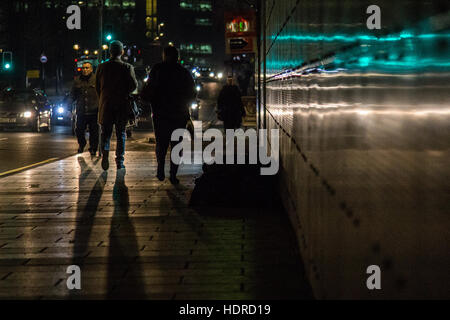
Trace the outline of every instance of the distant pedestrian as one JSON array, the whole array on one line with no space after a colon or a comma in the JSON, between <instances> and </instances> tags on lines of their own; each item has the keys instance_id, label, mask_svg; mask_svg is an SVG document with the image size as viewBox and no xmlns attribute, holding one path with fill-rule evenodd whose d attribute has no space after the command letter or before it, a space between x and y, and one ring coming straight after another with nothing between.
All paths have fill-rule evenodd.
<instances>
[{"instance_id":1,"label":"distant pedestrian","mask_svg":"<svg viewBox=\"0 0 450 320\"><path fill-rule=\"evenodd\" d=\"M107 171L109 167L109 160L110 142L114 124L117 139L116 156L116 161L117 169L121 169L125 168L124 163L126 132L126 126L129 116L129 107L130 99L129 95L137 88L137 82L133 66L122 61L121 58L124 53L123 44L119 41L113 41L110 45L110 59L99 65L96 77L96 87L97 93L100 99L99 112L99 122L101 126L101 146L103 151L102 168Z\"/></svg>"},{"instance_id":2,"label":"distant pedestrian","mask_svg":"<svg viewBox=\"0 0 450 320\"><path fill-rule=\"evenodd\" d=\"M170 46L163 49L163 62L156 64L150 72L149 79L143 89L141 95L143 99L150 102L152 106L154 127L156 142L156 155L158 164L157 169L157 178L162 182L165 178L165 173L164 171L166 155L170 144L171 150L179 142L175 141L171 141L171 136L174 130L179 129L185 129L190 118L189 107L190 103L195 99L196 94L194 81L190 73L182 66L178 63L179 55L178 51L174 46ZM176 176L178 169L178 164L171 162L170 169L170 180L172 184L180 183Z\"/></svg>"},{"instance_id":3,"label":"distant pedestrian","mask_svg":"<svg viewBox=\"0 0 450 320\"><path fill-rule=\"evenodd\" d=\"M85 137L87 128L89 128L89 151L92 156L95 156L98 149L99 138L98 109L99 103L95 87L96 81L96 77L93 73L93 65L89 62L82 63L82 74L75 78L69 97L72 101L76 103L76 108L75 112L76 116L75 132L77 137L79 146L78 153L83 153L87 142Z\"/></svg>"},{"instance_id":4,"label":"distant pedestrian","mask_svg":"<svg viewBox=\"0 0 450 320\"><path fill-rule=\"evenodd\" d=\"M246 115L246 114L241 97L241 93L239 89L233 82L233 78L229 77L227 80L227 84L223 87L219 95L218 100L218 118L224 122L224 129L236 129L240 127L242 123L242 117Z\"/></svg>"}]
</instances>

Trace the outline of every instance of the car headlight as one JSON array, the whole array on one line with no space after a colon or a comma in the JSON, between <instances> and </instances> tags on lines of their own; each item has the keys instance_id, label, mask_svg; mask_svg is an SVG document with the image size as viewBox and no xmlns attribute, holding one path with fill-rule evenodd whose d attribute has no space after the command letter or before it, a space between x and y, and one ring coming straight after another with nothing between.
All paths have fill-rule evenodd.
<instances>
[{"instance_id":1,"label":"car headlight","mask_svg":"<svg viewBox=\"0 0 450 320\"><path fill-rule=\"evenodd\" d=\"M33 114L29 111L23 113L23 117L28 118L30 118L32 115Z\"/></svg>"},{"instance_id":2,"label":"car headlight","mask_svg":"<svg viewBox=\"0 0 450 320\"><path fill-rule=\"evenodd\" d=\"M223 77L223 73L218 73L217 77L220 79L224 78Z\"/></svg>"},{"instance_id":3,"label":"car headlight","mask_svg":"<svg viewBox=\"0 0 450 320\"><path fill-rule=\"evenodd\" d=\"M212 78L215 76L214 72L212 72L208 75Z\"/></svg>"},{"instance_id":4,"label":"car headlight","mask_svg":"<svg viewBox=\"0 0 450 320\"><path fill-rule=\"evenodd\" d=\"M193 102L191 106L192 109L196 109L198 106L199 105L195 102Z\"/></svg>"},{"instance_id":5,"label":"car headlight","mask_svg":"<svg viewBox=\"0 0 450 320\"><path fill-rule=\"evenodd\" d=\"M57 110L58 113L60 114L64 113L64 108L63 107L59 107Z\"/></svg>"},{"instance_id":6,"label":"car headlight","mask_svg":"<svg viewBox=\"0 0 450 320\"><path fill-rule=\"evenodd\" d=\"M197 85L196 88L197 91L199 92L201 89L200 85Z\"/></svg>"}]
</instances>

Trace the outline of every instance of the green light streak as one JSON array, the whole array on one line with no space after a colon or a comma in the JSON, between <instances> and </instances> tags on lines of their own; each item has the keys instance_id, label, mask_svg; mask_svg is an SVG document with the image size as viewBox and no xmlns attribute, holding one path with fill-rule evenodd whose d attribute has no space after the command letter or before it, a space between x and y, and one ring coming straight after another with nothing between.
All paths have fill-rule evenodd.
<instances>
[{"instance_id":1,"label":"green light streak","mask_svg":"<svg viewBox=\"0 0 450 320\"><path fill-rule=\"evenodd\" d=\"M409 32L402 32L397 35L391 35L378 37L371 35L358 34L356 35L346 35L342 34L332 35L322 35L318 34L314 35L289 35L271 36L271 40L277 39L277 41L291 41L314 42L350 42L348 43L357 42L390 42L399 41L407 39L450 39L450 34L423 34L415 35Z\"/></svg>"}]
</instances>

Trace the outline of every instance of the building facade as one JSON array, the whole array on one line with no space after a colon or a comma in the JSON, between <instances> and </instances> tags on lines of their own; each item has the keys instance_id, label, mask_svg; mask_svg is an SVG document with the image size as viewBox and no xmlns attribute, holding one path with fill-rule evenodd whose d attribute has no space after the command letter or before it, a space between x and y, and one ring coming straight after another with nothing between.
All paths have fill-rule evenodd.
<instances>
[{"instance_id":1,"label":"building facade","mask_svg":"<svg viewBox=\"0 0 450 320\"><path fill-rule=\"evenodd\" d=\"M118 0L93 0L81 1L59 0L49 1L13 0L2 0L0 7L0 17L6 17L0 19L0 49L12 51L14 67L8 76L9 80L18 87L24 87L27 70L40 70L41 78L45 73L47 87L58 86L57 82L68 82L73 78L76 67L75 59L79 58L87 52L92 54L103 49L99 46L101 37L103 45L114 39L120 39L129 48L135 48L130 55L135 55L148 42L146 23L146 6L149 1L143 0L132 1ZM67 19L71 16L67 12L67 8L71 5L78 5L81 10L81 30L69 30L66 25ZM39 59L44 53L47 57L48 61L44 66ZM100 36L100 12L102 12L103 20L103 32ZM106 39L106 33L111 33L111 40ZM103 10L100 9L103 1Z\"/></svg>"},{"instance_id":2,"label":"building facade","mask_svg":"<svg viewBox=\"0 0 450 320\"><path fill-rule=\"evenodd\" d=\"M160 41L162 45L167 45L172 44L180 49L180 56L181 60L185 65L195 67L205 67L215 69L220 69L223 65L225 51L224 46L223 5L223 1L211 0L172 0L168 1L160 1L159 6L160 13L159 15L160 21L163 25L160 30Z\"/></svg>"}]
</instances>

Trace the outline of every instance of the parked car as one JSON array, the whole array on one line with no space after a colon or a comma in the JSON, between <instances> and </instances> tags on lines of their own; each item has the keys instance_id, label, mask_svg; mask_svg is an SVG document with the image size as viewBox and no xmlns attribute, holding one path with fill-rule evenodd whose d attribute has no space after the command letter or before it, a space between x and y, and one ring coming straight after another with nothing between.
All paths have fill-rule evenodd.
<instances>
[{"instance_id":1,"label":"parked car","mask_svg":"<svg viewBox=\"0 0 450 320\"><path fill-rule=\"evenodd\" d=\"M1 90L0 95L0 128L28 128L36 132L51 131L52 106L47 97L41 90L35 89L27 91L17 91L13 88L9 86Z\"/></svg>"}]
</instances>

